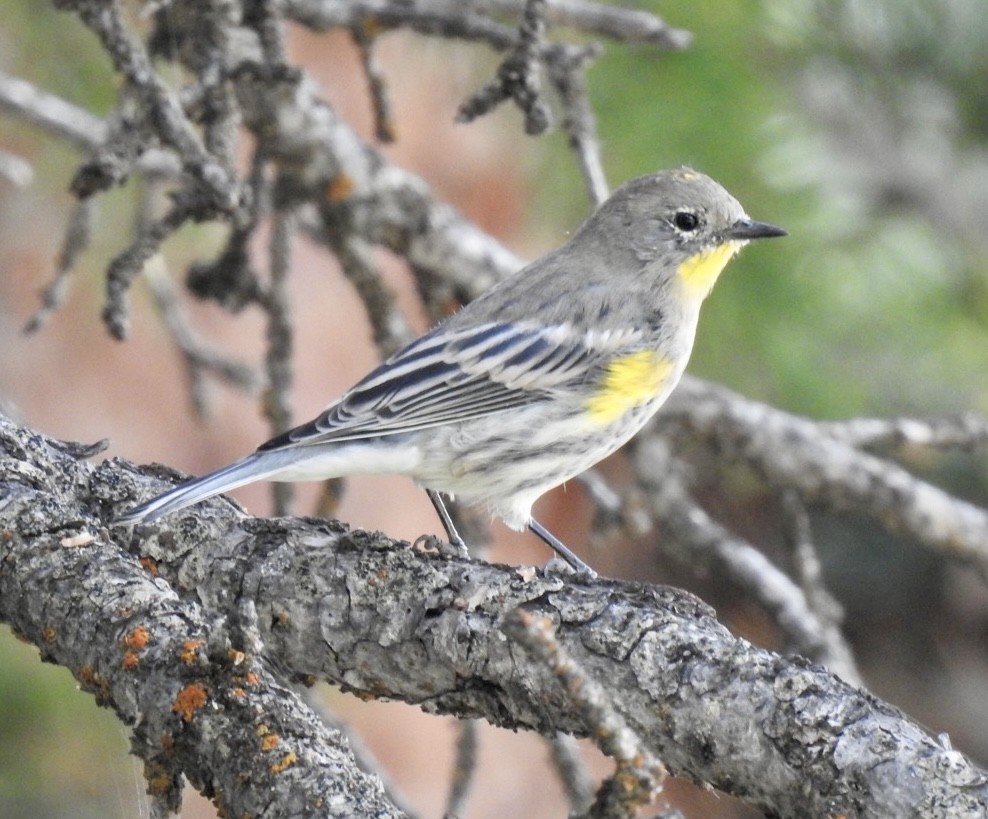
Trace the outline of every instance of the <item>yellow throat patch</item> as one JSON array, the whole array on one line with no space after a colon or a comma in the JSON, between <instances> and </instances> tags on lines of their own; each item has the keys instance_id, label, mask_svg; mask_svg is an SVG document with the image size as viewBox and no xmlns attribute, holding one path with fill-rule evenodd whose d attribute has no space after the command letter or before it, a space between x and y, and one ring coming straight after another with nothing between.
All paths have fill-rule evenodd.
<instances>
[{"instance_id":1,"label":"yellow throat patch","mask_svg":"<svg viewBox=\"0 0 988 819\"><path fill-rule=\"evenodd\" d=\"M601 424L607 424L616 420L626 412L643 404L657 395L673 366L664 356L652 351L640 351L635 353L617 358L610 363L595 394L587 400L586 407L593 420Z\"/></svg>"},{"instance_id":2,"label":"yellow throat patch","mask_svg":"<svg viewBox=\"0 0 988 819\"><path fill-rule=\"evenodd\" d=\"M705 298L713 287L717 279L728 262L741 247L743 243L739 241L729 241L714 248L698 253L682 262L677 269L677 273L689 295L701 298Z\"/></svg>"}]
</instances>

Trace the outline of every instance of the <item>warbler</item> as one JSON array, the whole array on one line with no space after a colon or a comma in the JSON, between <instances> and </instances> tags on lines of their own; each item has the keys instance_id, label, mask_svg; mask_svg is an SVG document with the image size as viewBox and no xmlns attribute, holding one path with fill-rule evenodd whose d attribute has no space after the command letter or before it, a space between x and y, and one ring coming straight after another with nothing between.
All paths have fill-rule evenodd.
<instances>
[{"instance_id":1,"label":"warbler","mask_svg":"<svg viewBox=\"0 0 988 819\"><path fill-rule=\"evenodd\" d=\"M738 201L710 177L686 167L638 177L619 187L562 246L510 276L379 365L315 418L262 444L253 454L129 510L119 522L149 521L212 496L258 480L295 481L377 473L408 475L427 491L452 543L463 546L439 493L486 507L512 529L533 531L575 569L594 574L586 564L531 516L533 503L548 490L572 478L618 449L658 410L678 382L690 356L701 306L729 259L750 240L787 235L784 229L750 219Z\"/></svg>"}]
</instances>

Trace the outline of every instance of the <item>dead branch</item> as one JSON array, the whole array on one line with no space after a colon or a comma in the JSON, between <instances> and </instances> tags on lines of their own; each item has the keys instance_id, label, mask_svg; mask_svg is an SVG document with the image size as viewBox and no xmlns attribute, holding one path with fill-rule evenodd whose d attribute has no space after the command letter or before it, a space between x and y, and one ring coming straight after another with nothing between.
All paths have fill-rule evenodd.
<instances>
[{"instance_id":1,"label":"dead branch","mask_svg":"<svg viewBox=\"0 0 988 819\"><path fill-rule=\"evenodd\" d=\"M0 615L51 659L69 667L90 691L135 728L135 751L158 772L164 798L173 799L178 772L226 806L253 806L275 788L284 801L268 815L284 815L316 798L347 806L340 815L395 815L370 781L346 790L338 772L361 779L316 720L268 669L329 680L366 697L400 698L428 710L553 735L559 730L586 736L594 729L548 665L504 639L505 621L520 608L553 623L554 638L583 673L606 683L623 721L670 770L722 788L776 815L973 816L988 807L988 777L961 754L944 746L895 709L806 661L781 657L733 637L696 598L676 590L609 581L587 582L416 552L406 546L327 522L247 519L222 498L135 533L105 527L115 510L162 486L149 473L117 460L93 466L69 447L3 420L0 429Z\"/></svg>"}]
</instances>

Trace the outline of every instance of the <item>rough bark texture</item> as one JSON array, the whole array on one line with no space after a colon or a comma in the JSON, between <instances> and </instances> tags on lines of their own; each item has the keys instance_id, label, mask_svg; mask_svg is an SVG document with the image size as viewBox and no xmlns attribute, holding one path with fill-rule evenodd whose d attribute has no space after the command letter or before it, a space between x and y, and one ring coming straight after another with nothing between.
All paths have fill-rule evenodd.
<instances>
[{"instance_id":1,"label":"rough bark texture","mask_svg":"<svg viewBox=\"0 0 988 819\"><path fill-rule=\"evenodd\" d=\"M604 580L593 582L420 553L407 545L320 520L248 518L222 498L135 532L107 525L116 510L162 486L154 470L115 460L92 465L84 448L54 441L0 418L0 617L37 646L46 660L68 667L86 689L133 727L134 751L146 761L151 787L167 806L176 804L180 773L232 815L398 816L377 782L358 771L342 737L322 726L284 681L323 678L366 697L400 698L424 709L542 733L593 734L549 670L507 635L502 626L519 608L549 618L560 646L585 675L604 682L621 716L671 771L720 788L779 816L977 817L988 811L988 777L886 703L805 661L775 655L732 636L700 601L681 591Z\"/></svg>"}]
</instances>

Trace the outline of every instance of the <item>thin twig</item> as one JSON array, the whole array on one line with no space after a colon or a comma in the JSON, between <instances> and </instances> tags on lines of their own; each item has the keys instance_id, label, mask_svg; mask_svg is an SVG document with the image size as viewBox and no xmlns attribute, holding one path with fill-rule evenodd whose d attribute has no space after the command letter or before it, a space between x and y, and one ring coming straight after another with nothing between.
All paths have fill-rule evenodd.
<instances>
[{"instance_id":1,"label":"thin twig","mask_svg":"<svg viewBox=\"0 0 988 819\"><path fill-rule=\"evenodd\" d=\"M586 815L590 817L633 817L639 807L649 804L661 788L666 776L666 770L621 716L604 686L590 675L569 655L558 640L548 617L520 608L505 619L501 629L547 666L564 690L583 720L588 734L603 752L617 761L617 768L614 775L602 785L593 804Z\"/></svg>"},{"instance_id":2,"label":"thin twig","mask_svg":"<svg viewBox=\"0 0 988 819\"><path fill-rule=\"evenodd\" d=\"M50 282L42 291L42 303L24 326L23 333L30 334L35 332L45 325L54 312L61 308L65 301L69 287L71 274L79 257L91 241L92 213L94 206L93 200L86 199L77 202L70 217L68 228L65 233L56 264L55 272Z\"/></svg>"},{"instance_id":3,"label":"thin twig","mask_svg":"<svg viewBox=\"0 0 988 819\"><path fill-rule=\"evenodd\" d=\"M156 140L145 122L135 117L124 100L130 96L124 90L121 102L108 118L102 141L92 149L90 156L78 166L69 187L72 193L79 199L84 199L125 183L134 171L145 147Z\"/></svg>"},{"instance_id":4,"label":"thin twig","mask_svg":"<svg viewBox=\"0 0 988 819\"><path fill-rule=\"evenodd\" d=\"M260 379L256 371L248 364L234 360L202 341L195 332L181 308L173 281L167 270L163 259L159 255L152 258L145 267L145 277L156 306L174 342L182 354L195 410L200 415L209 415L209 408L202 376L207 373L232 386L249 394L254 394L259 390Z\"/></svg>"},{"instance_id":5,"label":"thin twig","mask_svg":"<svg viewBox=\"0 0 988 819\"><path fill-rule=\"evenodd\" d=\"M374 117L375 136L382 144L395 142L396 134L391 103L386 79L379 63L376 58L373 47L378 28L370 19L365 19L361 24L350 30L360 53L362 65L368 81Z\"/></svg>"},{"instance_id":6,"label":"thin twig","mask_svg":"<svg viewBox=\"0 0 988 819\"><path fill-rule=\"evenodd\" d=\"M203 125L203 138L205 150L222 166L232 179L236 179L236 155L241 118L239 107L233 90L226 77L226 66L233 63L231 39L237 23L234 5L220 0L213 0L205 5L209 13L203 15L209 22L209 30L200 35L198 39L203 45L205 64L199 66L198 75L199 84L204 92L200 103L197 107L197 118Z\"/></svg>"},{"instance_id":7,"label":"thin twig","mask_svg":"<svg viewBox=\"0 0 988 819\"><path fill-rule=\"evenodd\" d=\"M552 760L570 803L570 814L581 814L586 812L592 803L594 794L593 782L581 755L577 742L572 736L562 733L557 733L550 742Z\"/></svg>"},{"instance_id":8,"label":"thin twig","mask_svg":"<svg viewBox=\"0 0 988 819\"><path fill-rule=\"evenodd\" d=\"M291 427L292 415L290 390L292 385L293 326L288 288L292 237L295 230L295 217L290 211L276 210L273 215L273 225L270 243L270 284L263 294L261 303L267 315L267 350L265 361L267 384L263 403L271 434L276 435ZM290 483L274 483L272 487L275 505L275 514L281 516L288 514L293 492Z\"/></svg>"},{"instance_id":9,"label":"thin twig","mask_svg":"<svg viewBox=\"0 0 988 819\"><path fill-rule=\"evenodd\" d=\"M185 115L173 92L168 89L154 67L142 42L129 31L122 18L120 5L116 2L105 3L92 0L59 0L59 7L76 11L80 18L99 38L104 48L110 56L118 73L124 77L140 98L148 117L153 120L156 132L164 142L175 148L187 172L200 183L200 189L208 194L208 204L223 211L231 211L237 206L240 194L234 178L209 154Z\"/></svg>"},{"instance_id":10,"label":"thin twig","mask_svg":"<svg viewBox=\"0 0 988 819\"><path fill-rule=\"evenodd\" d=\"M82 151L94 151L107 139L108 128L107 123L98 117L58 96L43 91L27 81L0 72L0 110L31 123ZM182 170L175 156L159 149L150 148L138 159L138 165L142 170L172 177L177 176Z\"/></svg>"},{"instance_id":11,"label":"thin twig","mask_svg":"<svg viewBox=\"0 0 988 819\"><path fill-rule=\"evenodd\" d=\"M253 5L253 15L244 21L249 24L257 31L263 52L265 64L274 67L280 67L285 65L287 61L287 39L284 22L284 0L257 0Z\"/></svg>"},{"instance_id":12,"label":"thin twig","mask_svg":"<svg viewBox=\"0 0 988 819\"><path fill-rule=\"evenodd\" d=\"M861 679L851 648L844 638L840 629L843 618L843 610L838 601L829 592L826 587L818 554L813 542L809 518L805 506L795 492L787 490L781 493L783 536L793 554L798 580L809 604L818 617L825 634L831 653L840 659L838 666L830 668L849 682L860 683Z\"/></svg>"},{"instance_id":13,"label":"thin twig","mask_svg":"<svg viewBox=\"0 0 988 819\"><path fill-rule=\"evenodd\" d=\"M249 394L257 391L259 380L254 370L247 365L233 360L199 339L181 308L174 284L162 254L158 253L151 257L144 267L144 274L155 305L176 346L182 355L194 411L201 416L209 415L209 404L204 375L209 373ZM135 219L135 231L140 234L151 220L152 207L163 180L151 174L141 188Z\"/></svg>"},{"instance_id":14,"label":"thin twig","mask_svg":"<svg viewBox=\"0 0 988 819\"><path fill-rule=\"evenodd\" d=\"M432 3L426 9L414 4L395 3L390 0L372 0L356 2L344 0L285 0L286 16L315 31L325 31L336 28L352 30L370 20L382 28L406 28L425 35L486 43L499 50L507 50L517 41L517 29L491 21L460 0L454 2Z\"/></svg>"},{"instance_id":15,"label":"thin twig","mask_svg":"<svg viewBox=\"0 0 988 819\"><path fill-rule=\"evenodd\" d=\"M371 257L373 252L358 237L346 237L335 243L335 249L345 276L354 287L364 306L371 325L373 338L383 357L391 355L410 341L414 336L403 314L397 309L394 298L384 285L379 272Z\"/></svg>"},{"instance_id":16,"label":"thin twig","mask_svg":"<svg viewBox=\"0 0 988 819\"><path fill-rule=\"evenodd\" d=\"M477 720L464 720L459 722L454 764L449 794L444 812L444 819L456 819L464 814L469 793L476 772L478 737Z\"/></svg>"},{"instance_id":17,"label":"thin twig","mask_svg":"<svg viewBox=\"0 0 988 819\"><path fill-rule=\"evenodd\" d=\"M182 202L178 200L165 216L148 223L128 249L116 256L109 265L106 284L106 301L102 314L103 320L112 336L120 341L127 336L129 326L129 309L127 303L127 294L133 281L140 273L147 260L159 250L162 242L182 226L191 216L189 210Z\"/></svg>"},{"instance_id":18,"label":"thin twig","mask_svg":"<svg viewBox=\"0 0 988 819\"><path fill-rule=\"evenodd\" d=\"M659 16L650 11L582 0L550 0L546 17L555 26L569 27L591 34L605 36L624 42L637 42L678 51L691 45L692 36L689 32L668 26ZM483 0L481 7L485 6L495 13L505 13L517 15L526 0Z\"/></svg>"},{"instance_id":19,"label":"thin twig","mask_svg":"<svg viewBox=\"0 0 988 819\"><path fill-rule=\"evenodd\" d=\"M502 51L514 43L514 32L508 27L492 21L488 15L496 14L516 19L523 9L525 0L473 0L468 5L461 0L420 0L414 4L395 0L285 0L286 15L313 29L352 28L368 17L375 18L383 27L407 28L429 35L485 42ZM550 0L546 16L554 26L565 27L626 42L647 44L659 48L678 50L688 48L693 38L689 32L671 27L657 15L643 9L629 9L578 0Z\"/></svg>"},{"instance_id":20,"label":"thin twig","mask_svg":"<svg viewBox=\"0 0 988 819\"><path fill-rule=\"evenodd\" d=\"M517 44L511 48L496 72L495 79L482 88L461 104L456 117L457 122L470 122L488 112L510 97L524 114L526 134L535 135L543 133L552 123L551 111L543 96L539 74L539 53L545 37L546 24L545 20L546 0L526 0L522 22L519 28Z\"/></svg>"},{"instance_id":21,"label":"thin twig","mask_svg":"<svg viewBox=\"0 0 988 819\"><path fill-rule=\"evenodd\" d=\"M249 244L261 219L270 211L270 187L267 170L267 160L262 150L256 149L252 157L250 170L244 187L246 206L241 219L236 220L224 247L213 261L190 264L185 285L197 298L214 300L230 313L237 313L249 304L261 302L262 288L250 262Z\"/></svg>"},{"instance_id":22,"label":"thin twig","mask_svg":"<svg viewBox=\"0 0 988 819\"><path fill-rule=\"evenodd\" d=\"M90 150L101 141L105 134L106 126L103 120L87 111L57 96L41 90L28 81L0 72L0 111L39 126L83 151Z\"/></svg>"},{"instance_id":23,"label":"thin twig","mask_svg":"<svg viewBox=\"0 0 988 819\"><path fill-rule=\"evenodd\" d=\"M856 668L843 640L832 632L812 608L803 590L753 546L718 523L689 495L683 483L682 468L671 455L665 441L657 435L645 433L636 441L633 452L638 479L655 517L672 535L671 540L684 552L683 560L692 563L703 561L725 573L730 579L770 613L795 651L830 668L847 680L858 680Z\"/></svg>"},{"instance_id":24,"label":"thin twig","mask_svg":"<svg viewBox=\"0 0 988 819\"><path fill-rule=\"evenodd\" d=\"M549 76L560 96L564 112L563 125L568 135L570 147L576 152L593 207L599 206L609 195L609 188L604 171L595 117L590 102L585 80L586 66L601 53L600 47L595 44L552 52L554 58L546 61Z\"/></svg>"}]
</instances>

